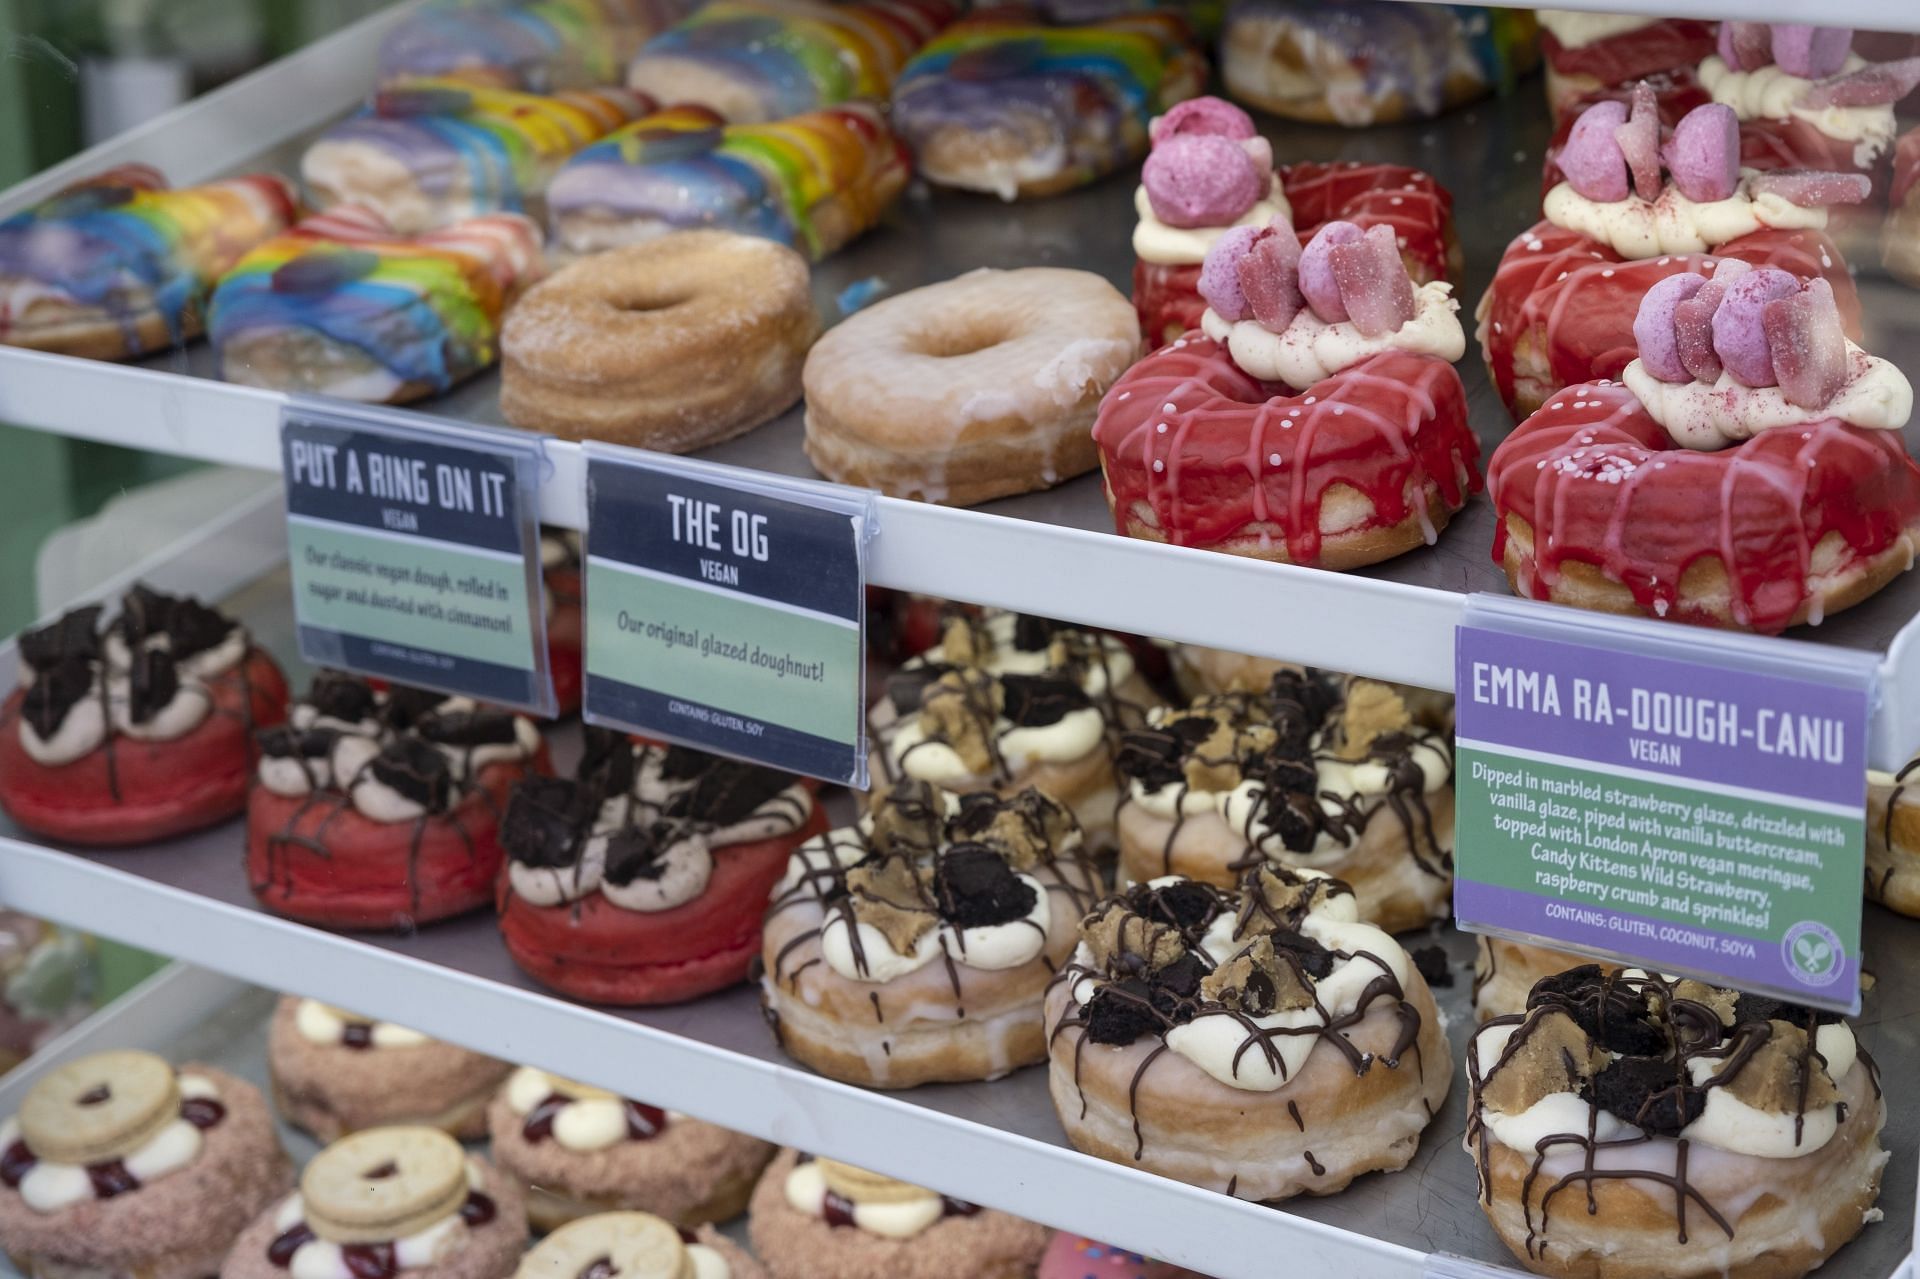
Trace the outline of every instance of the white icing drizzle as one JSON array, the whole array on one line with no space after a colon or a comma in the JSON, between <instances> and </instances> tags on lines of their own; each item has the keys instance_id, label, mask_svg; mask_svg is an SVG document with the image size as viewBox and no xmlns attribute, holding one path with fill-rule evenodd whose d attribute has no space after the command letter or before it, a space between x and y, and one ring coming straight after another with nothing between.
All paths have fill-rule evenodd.
<instances>
[{"instance_id":1,"label":"white icing drizzle","mask_svg":"<svg viewBox=\"0 0 1920 1279\"><path fill-rule=\"evenodd\" d=\"M1865 429L1896 430L1906 425L1913 407L1913 388L1903 373L1888 361L1872 356L1849 341L1846 346L1851 371L1835 397L1819 410L1791 404L1779 387L1746 387L1724 371L1715 382L1668 383L1653 376L1637 358L1628 364L1621 379L1650 415L1665 428L1677 443L1694 450L1714 451L1772 429L1808 427L1830 419Z\"/></svg>"},{"instance_id":2,"label":"white icing drizzle","mask_svg":"<svg viewBox=\"0 0 1920 1279\"><path fill-rule=\"evenodd\" d=\"M657 854L654 865L660 869L656 877L638 875L625 885L617 885L603 875L600 885L601 894L612 904L626 910L643 913L655 913L670 910L696 898L704 892L711 876L713 861L706 839L699 832L689 831L675 837Z\"/></svg>"},{"instance_id":3,"label":"white icing drizzle","mask_svg":"<svg viewBox=\"0 0 1920 1279\"><path fill-rule=\"evenodd\" d=\"M317 1000L302 999L295 1010L295 1025L298 1033L310 1042L326 1046L341 1045L350 1022L337 1010ZM428 1036L413 1029L390 1022L364 1019L369 1028L370 1048L385 1049L415 1047L432 1042Z\"/></svg>"},{"instance_id":4,"label":"white icing drizzle","mask_svg":"<svg viewBox=\"0 0 1920 1279\"><path fill-rule=\"evenodd\" d=\"M1138 219L1132 238L1133 250L1140 261L1152 264L1173 266L1196 265L1204 261L1206 254L1227 230L1240 226L1266 227L1277 217L1292 222L1292 211L1278 175L1273 178L1270 194L1256 203L1232 224L1215 227L1180 228L1163 223L1154 213L1144 187L1136 188L1134 203Z\"/></svg>"},{"instance_id":5,"label":"white icing drizzle","mask_svg":"<svg viewBox=\"0 0 1920 1279\"><path fill-rule=\"evenodd\" d=\"M1252 319L1230 323L1209 308L1202 317L1202 327L1208 337L1226 344L1235 364L1250 376L1302 390L1383 351L1395 349L1433 356L1453 363L1465 354L1465 337L1450 282L1432 281L1414 288L1415 314L1395 332L1370 337L1362 334L1351 322L1327 323L1304 306L1284 331L1275 333Z\"/></svg>"},{"instance_id":6,"label":"white icing drizzle","mask_svg":"<svg viewBox=\"0 0 1920 1279\"><path fill-rule=\"evenodd\" d=\"M1702 60L1697 76L1715 102L1731 107L1742 121L1800 119L1831 139L1854 142L1853 160L1857 167L1867 168L1892 145L1897 126L1892 104L1851 107L1834 106L1811 108L1798 105L1816 81L1792 74L1774 63L1748 71L1733 70L1716 53ZM1841 74L1853 73L1868 64L1859 54L1849 54Z\"/></svg>"},{"instance_id":7,"label":"white icing drizzle","mask_svg":"<svg viewBox=\"0 0 1920 1279\"><path fill-rule=\"evenodd\" d=\"M1704 252L1764 228L1788 230L1825 228L1829 213L1824 206L1802 207L1773 192L1754 193L1750 188L1759 171L1745 169L1733 195L1721 201L1693 202L1669 184L1651 203L1631 193L1621 201L1600 202L1581 195L1567 182L1558 183L1543 200L1543 215L1553 224L1614 248L1622 257L1633 259Z\"/></svg>"}]
</instances>

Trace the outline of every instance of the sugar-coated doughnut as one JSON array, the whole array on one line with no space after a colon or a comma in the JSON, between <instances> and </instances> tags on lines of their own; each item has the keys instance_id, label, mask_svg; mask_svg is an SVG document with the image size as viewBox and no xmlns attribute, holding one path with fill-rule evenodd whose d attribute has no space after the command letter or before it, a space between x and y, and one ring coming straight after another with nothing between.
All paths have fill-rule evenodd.
<instances>
[{"instance_id":1,"label":"sugar-coated doughnut","mask_svg":"<svg viewBox=\"0 0 1920 1279\"><path fill-rule=\"evenodd\" d=\"M378 63L381 83L388 84L424 77L447 77L482 85L540 92L605 85L617 81L627 61L646 39L685 16L697 0L434 0L395 26L382 41Z\"/></svg>"},{"instance_id":2,"label":"sugar-coated doughnut","mask_svg":"<svg viewBox=\"0 0 1920 1279\"><path fill-rule=\"evenodd\" d=\"M146 166L128 165L97 174L38 204L0 220L0 343L88 358L123 359L182 344L202 333L205 301L216 281L251 248L283 231L297 216L298 199L290 184L274 175L251 175L170 191L163 176Z\"/></svg>"},{"instance_id":3,"label":"sugar-coated doughnut","mask_svg":"<svg viewBox=\"0 0 1920 1279\"><path fill-rule=\"evenodd\" d=\"M848 103L770 123L730 125L707 107L679 106L646 117L588 147L569 161L550 186L548 205L556 247L570 253L591 252L653 238L672 230L709 227L762 236L790 246L816 261L835 252L873 226L906 187L911 161L876 105Z\"/></svg>"},{"instance_id":4,"label":"sugar-coated doughnut","mask_svg":"<svg viewBox=\"0 0 1920 1279\"><path fill-rule=\"evenodd\" d=\"M1092 181L1135 160L1146 146L1149 117L1201 91L1207 63L1191 46L1191 31L1173 8L1125 14L1084 26L1050 26L1021 9L987 12L949 27L907 64L894 91L893 108L896 126L914 152L919 173L935 184L995 194L1006 200L1055 194Z\"/></svg>"},{"instance_id":5,"label":"sugar-coated doughnut","mask_svg":"<svg viewBox=\"0 0 1920 1279\"><path fill-rule=\"evenodd\" d=\"M1886 271L1911 285L1920 288L1920 126L1902 134L1896 146L1893 179L1890 193L1891 205L1882 235L1883 257Z\"/></svg>"},{"instance_id":6,"label":"sugar-coated doughnut","mask_svg":"<svg viewBox=\"0 0 1920 1279\"><path fill-rule=\"evenodd\" d=\"M1506 87L1538 62L1532 12L1476 6L1402 3L1391 0L1349 0L1336 6L1309 0L1240 0L1230 8L1222 44L1222 75L1231 97L1286 118L1356 127L1430 116Z\"/></svg>"},{"instance_id":7,"label":"sugar-coated doughnut","mask_svg":"<svg viewBox=\"0 0 1920 1279\"><path fill-rule=\"evenodd\" d=\"M718 230L682 231L578 260L529 290L508 315L502 334L501 410L511 424L572 439L590 438L668 452L689 452L736 436L782 413L801 397L801 368L817 330L806 261L798 252L765 239Z\"/></svg>"},{"instance_id":8,"label":"sugar-coated doughnut","mask_svg":"<svg viewBox=\"0 0 1920 1279\"><path fill-rule=\"evenodd\" d=\"M1548 102L1556 117L1562 117L1583 97L1648 77L1690 70L1714 50L1714 24L1697 20L1540 8L1536 13L1546 73Z\"/></svg>"},{"instance_id":9,"label":"sugar-coated doughnut","mask_svg":"<svg viewBox=\"0 0 1920 1279\"><path fill-rule=\"evenodd\" d=\"M248 254L219 282L209 307L208 328L226 380L257 387L381 403L401 403L442 392L495 362L500 321L508 304L540 270L540 234L530 220L512 213L475 217L416 236L399 235L373 210L347 205L313 216Z\"/></svg>"},{"instance_id":10,"label":"sugar-coated doughnut","mask_svg":"<svg viewBox=\"0 0 1920 1279\"><path fill-rule=\"evenodd\" d=\"M1101 396L1132 362L1139 348L1137 319L1128 300L1096 274L1056 267L1009 270L984 269L883 300L852 315L820 339L806 362L806 452L820 473L838 482L877 488L890 494L961 506L1051 486L1093 468L1097 459L1087 433Z\"/></svg>"}]
</instances>

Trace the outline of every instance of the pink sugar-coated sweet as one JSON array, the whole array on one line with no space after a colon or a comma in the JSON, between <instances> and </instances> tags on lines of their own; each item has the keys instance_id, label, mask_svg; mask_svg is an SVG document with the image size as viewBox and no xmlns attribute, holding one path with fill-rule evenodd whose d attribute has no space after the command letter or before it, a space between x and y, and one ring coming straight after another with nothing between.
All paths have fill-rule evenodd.
<instances>
[{"instance_id":1,"label":"pink sugar-coated sweet","mask_svg":"<svg viewBox=\"0 0 1920 1279\"><path fill-rule=\"evenodd\" d=\"M1882 106L1897 103L1920 86L1920 55L1887 62L1872 64L1850 73L1833 77L1811 87L1801 98L1801 105L1808 108Z\"/></svg>"},{"instance_id":2,"label":"pink sugar-coated sweet","mask_svg":"<svg viewBox=\"0 0 1920 1279\"><path fill-rule=\"evenodd\" d=\"M1640 363L1653 376L1667 383L1687 383L1693 376L1681 358L1676 330L1676 309L1708 284L1707 277L1694 273L1683 273L1664 278L1655 284L1642 298L1633 326Z\"/></svg>"},{"instance_id":3,"label":"pink sugar-coated sweet","mask_svg":"<svg viewBox=\"0 0 1920 1279\"><path fill-rule=\"evenodd\" d=\"M1262 229L1246 255L1240 259L1237 268L1240 285L1255 319L1264 327L1276 333L1285 330L1305 304L1297 282L1301 250L1297 237L1289 225Z\"/></svg>"},{"instance_id":4,"label":"pink sugar-coated sweet","mask_svg":"<svg viewBox=\"0 0 1920 1279\"><path fill-rule=\"evenodd\" d=\"M1866 174L1794 169L1759 173L1750 179L1749 190L1753 195L1772 194L1800 207L1821 207L1842 204L1856 204L1865 200L1871 192L1872 181Z\"/></svg>"},{"instance_id":5,"label":"pink sugar-coated sweet","mask_svg":"<svg viewBox=\"0 0 1920 1279\"><path fill-rule=\"evenodd\" d=\"M1690 201L1706 202L1728 199L1735 193L1739 179L1739 120L1732 108L1720 103L1706 103L1685 114L1676 126L1662 153L1677 189Z\"/></svg>"},{"instance_id":6,"label":"pink sugar-coated sweet","mask_svg":"<svg viewBox=\"0 0 1920 1279\"><path fill-rule=\"evenodd\" d=\"M1798 293L1800 283L1791 273L1772 267L1761 267L1733 281L1714 313L1712 323L1714 351L1725 371L1742 384L1753 388L1775 385L1775 376L1767 338L1763 325L1763 310L1767 303Z\"/></svg>"},{"instance_id":7,"label":"pink sugar-coated sweet","mask_svg":"<svg viewBox=\"0 0 1920 1279\"><path fill-rule=\"evenodd\" d=\"M1847 380L1849 358L1843 329L1830 284L1823 278L1814 278L1795 294L1766 303L1762 310L1762 324L1775 377L1787 401L1812 411L1826 408Z\"/></svg>"},{"instance_id":8,"label":"pink sugar-coated sweet","mask_svg":"<svg viewBox=\"0 0 1920 1279\"><path fill-rule=\"evenodd\" d=\"M1169 137L1188 135L1209 135L1239 140L1256 137L1257 131L1251 117L1239 107L1218 97L1202 96L1180 102L1152 121L1150 128L1150 141L1156 147Z\"/></svg>"},{"instance_id":9,"label":"pink sugar-coated sweet","mask_svg":"<svg viewBox=\"0 0 1920 1279\"><path fill-rule=\"evenodd\" d=\"M1735 70L1750 71L1767 65L1772 58L1772 34L1768 24L1755 22L1721 22L1718 33L1717 50L1722 60Z\"/></svg>"},{"instance_id":10,"label":"pink sugar-coated sweet","mask_svg":"<svg viewBox=\"0 0 1920 1279\"><path fill-rule=\"evenodd\" d=\"M1778 23L1771 26L1770 52L1774 62L1790 74L1811 79L1822 79L1842 71L1852 44L1853 30L1845 27L1824 27L1795 23Z\"/></svg>"},{"instance_id":11,"label":"pink sugar-coated sweet","mask_svg":"<svg viewBox=\"0 0 1920 1279\"><path fill-rule=\"evenodd\" d=\"M1677 351L1684 366L1694 380L1711 383L1719 378L1723 368L1713 346L1713 317L1732 281L1715 277L1688 299L1677 304L1674 311L1674 329Z\"/></svg>"},{"instance_id":12,"label":"pink sugar-coated sweet","mask_svg":"<svg viewBox=\"0 0 1920 1279\"><path fill-rule=\"evenodd\" d=\"M1274 168L1272 144L1262 136L1240 140L1240 144L1253 164L1259 179L1260 192L1264 195L1271 191Z\"/></svg>"},{"instance_id":13,"label":"pink sugar-coated sweet","mask_svg":"<svg viewBox=\"0 0 1920 1279\"><path fill-rule=\"evenodd\" d=\"M1649 82L1639 80L1634 87L1628 121L1614 129L1614 137L1629 168L1635 193L1643 200L1651 202L1658 197L1662 184L1660 155L1661 127L1657 94Z\"/></svg>"},{"instance_id":14,"label":"pink sugar-coated sweet","mask_svg":"<svg viewBox=\"0 0 1920 1279\"><path fill-rule=\"evenodd\" d=\"M1237 141L1219 135L1176 135L1154 147L1143 167L1142 182L1155 216L1169 226L1186 228L1227 226L1237 221L1265 194L1254 161Z\"/></svg>"},{"instance_id":15,"label":"pink sugar-coated sweet","mask_svg":"<svg viewBox=\"0 0 1920 1279\"><path fill-rule=\"evenodd\" d=\"M1615 133L1628 119L1627 104L1613 100L1603 100L1585 109L1573 125L1565 144L1555 161L1568 182L1579 195L1598 202L1615 202L1626 199L1629 189L1626 159Z\"/></svg>"},{"instance_id":16,"label":"pink sugar-coated sweet","mask_svg":"<svg viewBox=\"0 0 1920 1279\"><path fill-rule=\"evenodd\" d=\"M1331 252L1336 245L1358 243L1365 233L1354 223L1337 220L1325 223L1303 249L1299 265L1299 287L1306 301L1321 320L1328 323L1337 323L1349 319L1332 266Z\"/></svg>"},{"instance_id":17,"label":"pink sugar-coated sweet","mask_svg":"<svg viewBox=\"0 0 1920 1279\"><path fill-rule=\"evenodd\" d=\"M1215 313L1230 323L1248 319L1252 313L1248 300L1241 286L1238 269L1241 260L1246 257L1263 228L1244 226L1231 228L1217 239L1206 255L1197 282L1197 291Z\"/></svg>"},{"instance_id":18,"label":"pink sugar-coated sweet","mask_svg":"<svg viewBox=\"0 0 1920 1279\"><path fill-rule=\"evenodd\" d=\"M1376 337L1395 332L1415 315L1415 301L1412 283L1399 252L1395 232L1390 225L1378 224L1368 229L1360 242L1334 245L1330 255L1335 278L1351 322L1365 336Z\"/></svg>"}]
</instances>

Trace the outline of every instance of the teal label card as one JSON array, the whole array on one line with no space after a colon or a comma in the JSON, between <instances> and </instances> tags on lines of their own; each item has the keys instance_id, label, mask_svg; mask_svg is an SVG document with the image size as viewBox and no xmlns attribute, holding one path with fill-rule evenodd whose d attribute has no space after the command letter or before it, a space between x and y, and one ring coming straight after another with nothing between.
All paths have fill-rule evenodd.
<instances>
[{"instance_id":1,"label":"teal label card","mask_svg":"<svg viewBox=\"0 0 1920 1279\"><path fill-rule=\"evenodd\" d=\"M378 411L296 402L285 411L281 429L291 571L301 654L311 662L548 715L553 713L532 488L541 464L539 439L447 424L389 420Z\"/></svg>"},{"instance_id":2,"label":"teal label card","mask_svg":"<svg viewBox=\"0 0 1920 1279\"><path fill-rule=\"evenodd\" d=\"M585 716L591 722L665 738L789 771L856 785L865 785L864 682L864 550L871 524L868 494L634 451L589 445L585 602Z\"/></svg>"}]
</instances>

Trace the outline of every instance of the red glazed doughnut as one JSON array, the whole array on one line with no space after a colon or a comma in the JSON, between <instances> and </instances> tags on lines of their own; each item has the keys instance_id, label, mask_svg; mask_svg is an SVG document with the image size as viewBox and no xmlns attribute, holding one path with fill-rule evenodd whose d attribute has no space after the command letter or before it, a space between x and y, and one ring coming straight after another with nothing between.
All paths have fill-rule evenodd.
<instances>
[{"instance_id":1,"label":"red glazed doughnut","mask_svg":"<svg viewBox=\"0 0 1920 1279\"><path fill-rule=\"evenodd\" d=\"M1557 118L1570 118L1591 94L1617 88L1647 77L1679 73L1692 80L1692 68L1714 51L1714 26L1709 22L1686 19L1654 19L1629 29L1583 41L1568 24L1568 18L1576 26L1608 21L1613 15L1570 14L1563 11L1540 11L1539 15L1549 103Z\"/></svg>"},{"instance_id":2,"label":"red glazed doughnut","mask_svg":"<svg viewBox=\"0 0 1920 1279\"><path fill-rule=\"evenodd\" d=\"M578 534L568 530L549 530L542 534L543 574L549 607L546 622L550 672L556 697L558 715L572 715L580 709L583 684L583 644L582 583Z\"/></svg>"},{"instance_id":3,"label":"red glazed doughnut","mask_svg":"<svg viewBox=\"0 0 1920 1279\"><path fill-rule=\"evenodd\" d=\"M108 636L98 633L99 607L76 610L49 626L20 637L22 667L29 680L0 704L0 805L21 827L60 841L89 846L137 845L214 825L243 811L254 757L254 731L281 723L286 713L287 687L271 656L250 645L244 629L194 601L163 596L136 585ZM193 708L193 725L171 738L131 736L127 721L141 701L134 684L145 690L174 690L144 723L151 734L161 715L177 706ZM36 759L27 738L68 746L72 734L91 726L63 761ZM133 652L139 655L138 679L128 664Z\"/></svg>"},{"instance_id":4,"label":"red glazed doughnut","mask_svg":"<svg viewBox=\"0 0 1920 1279\"><path fill-rule=\"evenodd\" d=\"M1891 206L1882 235L1883 261L1889 273L1915 287L1920 287L1920 128L1914 128L1902 135L1897 144L1890 197Z\"/></svg>"}]
</instances>

